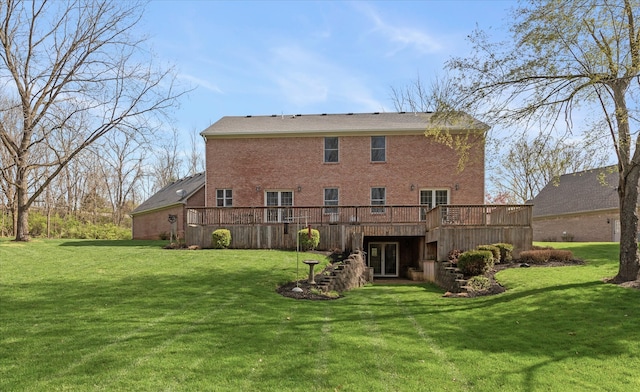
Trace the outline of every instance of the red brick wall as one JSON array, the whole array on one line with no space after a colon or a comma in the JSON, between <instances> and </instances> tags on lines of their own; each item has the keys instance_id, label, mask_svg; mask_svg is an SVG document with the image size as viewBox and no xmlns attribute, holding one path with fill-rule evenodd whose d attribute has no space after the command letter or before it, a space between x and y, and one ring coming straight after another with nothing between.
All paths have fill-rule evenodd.
<instances>
[{"instance_id":1,"label":"red brick wall","mask_svg":"<svg viewBox=\"0 0 640 392\"><path fill-rule=\"evenodd\" d=\"M178 216L178 230L182 230L183 214L183 205L172 207L141 214L133 217L133 239L140 240L159 240L161 233L166 233L167 239L171 230L171 225L168 220L168 215L173 214ZM183 238L180 233L179 232L179 237Z\"/></svg>"},{"instance_id":2,"label":"red brick wall","mask_svg":"<svg viewBox=\"0 0 640 392\"><path fill-rule=\"evenodd\" d=\"M207 206L215 206L215 189L233 189L233 206L264 206L264 190L294 190L294 206L323 206L323 189L329 187L339 188L339 204L344 206L355 205L370 205L370 187L386 187L386 205L419 205L419 189L429 188L450 189L450 204L482 204L484 200L484 146L478 143L470 155L470 160L461 173L457 173L458 156L455 151L422 135L386 135L386 163L370 162L370 136L339 136L339 163L323 163L324 137L209 139L206 143ZM411 183L416 188L411 191ZM302 191L297 191L299 185Z\"/></svg>"},{"instance_id":3,"label":"red brick wall","mask_svg":"<svg viewBox=\"0 0 640 392\"><path fill-rule=\"evenodd\" d=\"M168 237L171 231L171 225L168 220L169 214L177 215L177 223L178 237L184 240L184 210L183 205L171 207L140 214L133 217L132 232L132 238L138 240L156 240L160 239L160 235L165 232ZM204 206L205 196L205 186L187 199L187 206L196 207L200 207Z\"/></svg>"},{"instance_id":4,"label":"red brick wall","mask_svg":"<svg viewBox=\"0 0 640 392\"><path fill-rule=\"evenodd\" d=\"M534 241L562 241L565 232L569 235L573 236L573 241L580 242L609 242L613 241L613 230L614 222L619 219L619 215L617 211L613 212L588 213L579 215L573 215L550 218L534 218L532 224Z\"/></svg>"}]
</instances>

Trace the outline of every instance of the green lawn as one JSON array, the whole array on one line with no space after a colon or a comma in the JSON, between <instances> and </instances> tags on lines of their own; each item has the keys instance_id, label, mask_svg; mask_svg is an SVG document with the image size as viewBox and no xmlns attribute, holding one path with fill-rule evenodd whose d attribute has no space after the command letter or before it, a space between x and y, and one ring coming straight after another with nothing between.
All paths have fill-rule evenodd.
<instances>
[{"instance_id":1,"label":"green lawn","mask_svg":"<svg viewBox=\"0 0 640 392\"><path fill-rule=\"evenodd\" d=\"M498 278L509 290L498 296L470 299L442 297L443 291L432 285L371 285L348 293L336 301L300 301L277 295L275 286L296 277L296 256L295 252L216 250L190 251L161 250L159 242L114 241L36 240L25 245L0 239L0 391L434 391L640 391L640 292L602 283L601 279L617 272L617 244L553 244L570 250L588 262L585 266L550 268L509 269L498 274ZM302 263L300 276L308 271Z\"/></svg>"}]
</instances>

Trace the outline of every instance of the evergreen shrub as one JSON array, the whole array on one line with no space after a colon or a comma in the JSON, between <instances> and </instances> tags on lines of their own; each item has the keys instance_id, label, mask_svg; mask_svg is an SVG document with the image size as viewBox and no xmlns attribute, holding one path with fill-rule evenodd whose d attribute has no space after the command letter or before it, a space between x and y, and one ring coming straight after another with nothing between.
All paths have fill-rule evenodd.
<instances>
[{"instance_id":1,"label":"evergreen shrub","mask_svg":"<svg viewBox=\"0 0 640 392\"><path fill-rule=\"evenodd\" d=\"M212 247L215 249L224 249L228 248L231 242L231 234L230 230L226 229L216 229L212 234Z\"/></svg>"},{"instance_id":2,"label":"evergreen shrub","mask_svg":"<svg viewBox=\"0 0 640 392\"><path fill-rule=\"evenodd\" d=\"M511 244L507 243L496 243L492 245L500 249L500 263L502 263L511 262L513 258L512 256L512 252L514 248L515 247Z\"/></svg>"},{"instance_id":3,"label":"evergreen shrub","mask_svg":"<svg viewBox=\"0 0 640 392\"><path fill-rule=\"evenodd\" d=\"M458 260L457 266L465 276L472 276L481 275L490 269L493 265L493 257L491 251L477 250L472 251L468 251L461 254Z\"/></svg>"},{"instance_id":4,"label":"evergreen shrub","mask_svg":"<svg viewBox=\"0 0 640 392\"><path fill-rule=\"evenodd\" d=\"M495 263L499 263L501 259L500 248L497 247L493 245L479 245L475 248L478 250L490 251L494 260Z\"/></svg>"},{"instance_id":5,"label":"evergreen shrub","mask_svg":"<svg viewBox=\"0 0 640 392\"><path fill-rule=\"evenodd\" d=\"M320 239L320 234L318 230L314 229L305 228L298 231L298 237L300 249L304 251L313 250L318 246ZM311 231L311 235L309 235L309 231Z\"/></svg>"}]
</instances>

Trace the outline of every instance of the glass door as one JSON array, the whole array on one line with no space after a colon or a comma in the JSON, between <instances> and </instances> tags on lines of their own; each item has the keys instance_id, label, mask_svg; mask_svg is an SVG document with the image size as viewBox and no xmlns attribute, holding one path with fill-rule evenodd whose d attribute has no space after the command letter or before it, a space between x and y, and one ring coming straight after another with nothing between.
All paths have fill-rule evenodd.
<instances>
[{"instance_id":1,"label":"glass door","mask_svg":"<svg viewBox=\"0 0 640 392\"><path fill-rule=\"evenodd\" d=\"M392 242L388 242L386 243L370 243L368 253L368 266L373 268L374 276L381 277L398 277L398 243Z\"/></svg>"},{"instance_id":2,"label":"glass door","mask_svg":"<svg viewBox=\"0 0 640 392\"><path fill-rule=\"evenodd\" d=\"M293 206L293 191L267 191L265 196L266 200L266 207L289 207ZM268 208L266 211L266 222L287 222L292 216L292 208Z\"/></svg>"}]
</instances>

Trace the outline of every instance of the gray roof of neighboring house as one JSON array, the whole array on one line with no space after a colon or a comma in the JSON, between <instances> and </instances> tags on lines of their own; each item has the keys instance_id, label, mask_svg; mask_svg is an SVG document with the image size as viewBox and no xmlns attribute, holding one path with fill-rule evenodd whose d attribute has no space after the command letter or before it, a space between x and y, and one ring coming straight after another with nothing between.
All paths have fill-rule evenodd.
<instances>
[{"instance_id":1,"label":"gray roof of neighboring house","mask_svg":"<svg viewBox=\"0 0 640 392\"><path fill-rule=\"evenodd\" d=\"M271 136L327 134L369 133L408 132L424 132L428 127L443 128L452 131L488 130L488 126L466 114L461 114L454 119L450 118L444 119L433 113L414 112L382 113L321 114L299 115L241 116L225 116L200 133L206 137L253 136Z\"/></svg>"},{"instance_id":2,"label":"gray roof of neighboring house","mask_svg":"<svg viewBox=\"0 0 640 392\"><path fill-rule=\"evenodd\" d=\"M534 217L550 216L575 213L603 210L616 209L620 208L617 190L619 180L617 169L611 166L563 175L558 180L548 183L532 201Z\"/></svg>"},{"instance_id":3,"label":"gray roof of neighboring house","mask_svg":"<svg viewBox=\"0 0 640 392\"><path fill-rule=\"evenodd\" d=\"M202 188L205 184L205 177L204 173L197 173L195 175L178 180L164 187L149 198L132 211L132 215L150 211L160 209L179 204L185 204L189 197ZM185 190L183 198L176 192L180 190Z\"/></svg>"}]
</instances>

